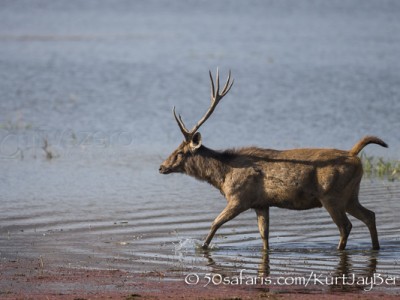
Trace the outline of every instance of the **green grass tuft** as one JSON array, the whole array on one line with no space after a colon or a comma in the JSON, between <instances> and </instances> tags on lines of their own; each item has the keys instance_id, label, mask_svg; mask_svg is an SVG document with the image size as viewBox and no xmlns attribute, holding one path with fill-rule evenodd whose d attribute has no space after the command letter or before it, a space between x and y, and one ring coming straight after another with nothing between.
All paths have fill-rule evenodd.
<instances>
[{"instance_id":1,"label":"green grass tuft","mask_svg":"<svg viewBox=\"0 0 400 300\"><path fill-rule=\"evenodd\" d=\"M372 177L385 178L391 181L400 180L400 161L396 160L391 160L385 159L381 157L367 156L363 151L360 156L363 166L364 172L367 176Z\"/></svg>"}]
</instances>

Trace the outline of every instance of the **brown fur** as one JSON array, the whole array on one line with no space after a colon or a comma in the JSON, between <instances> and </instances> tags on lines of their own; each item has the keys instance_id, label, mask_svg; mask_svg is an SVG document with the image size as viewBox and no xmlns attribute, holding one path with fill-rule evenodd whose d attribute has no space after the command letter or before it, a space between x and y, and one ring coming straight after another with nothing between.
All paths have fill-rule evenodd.
<instances>
[{"instance_id":1,"label":"brown fur","mask_svg":"<svg viewBox=\"0 0 400 300\"><path fill-rule=\"evenodd\" d=\"M368 144L373 143L388 147L383 141L375 137L366 137L361 140L349 151L330 149L298 149L282 151L252 147L239 149L227 150L222 152L209 149L201 145L201 138L195 146L192 142L184 141L163 163L160 168L160 173L166 174L174 172L184 173L209 183L221 191L229 203L213 223L210 232L205 241L204 247L208 246L218 228L226 222L232 219L242 212L251 208L256 210L260 233L264 243L264 248L268 250L269 216L269 207L273 206L278 207L299 210L309 209L324 206L338 227L341 235L338 249L344 249L352 226L347 217L346 212L363 221L369 228L374 249L379 249L379 245L375 222L375 214L361 205L358 200L359 186L363 172L360 159L356 156L362 148Z\"/></svg>"}]
</instances>

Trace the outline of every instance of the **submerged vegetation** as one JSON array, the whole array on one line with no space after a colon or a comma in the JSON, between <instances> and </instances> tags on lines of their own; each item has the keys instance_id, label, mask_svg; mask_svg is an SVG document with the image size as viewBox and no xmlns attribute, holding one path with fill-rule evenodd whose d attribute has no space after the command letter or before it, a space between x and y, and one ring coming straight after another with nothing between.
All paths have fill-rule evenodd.
<instances>
[{"instance_id":1,"label":"submerged vegetation","mask_svg":"<svg viewBox=\"0 0 400 300\"><path fill-rule=\"evenodd\" d=\"M385 159L381 157L368 156L363 152L360 157L363 165L364 173L369 177L373 177L386 178L390 181L400 180L400 161L396 160L391 160Z\"/></svg>"},{"instance_id":2,"label":"submerged vegetation","mask_svg":"<svg viewBox=\"0 0 400 300\"><path fill-rule=\"evenodd\" d=\"M46 155L46 159L49 160L53 159L54 158L58 156L52 151L52 150L50 146L47 138L44 138L43 140L43 144L42 148L44 151Z\"/></svg>"}]
</instances>

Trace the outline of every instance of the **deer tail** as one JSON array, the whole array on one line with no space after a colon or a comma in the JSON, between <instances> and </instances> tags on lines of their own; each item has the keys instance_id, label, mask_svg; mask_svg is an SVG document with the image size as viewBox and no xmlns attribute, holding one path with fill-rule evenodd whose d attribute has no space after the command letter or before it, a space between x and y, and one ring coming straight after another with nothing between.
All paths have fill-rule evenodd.
<instances>
[{"instance_id":1,"label":"deer tail","mask_svg":"<svg viewBox=\"0 0 400 300\"><path fill-rule=\"evenodd\" d=\"M353 146L353 148L349 151L350 155L355 156L367 145L373 143L373 144L377 144L383 147L388 148L388 146L385 142L378 138L373 136L367 136L363 138Z\"/></svg>"}]
</instances>

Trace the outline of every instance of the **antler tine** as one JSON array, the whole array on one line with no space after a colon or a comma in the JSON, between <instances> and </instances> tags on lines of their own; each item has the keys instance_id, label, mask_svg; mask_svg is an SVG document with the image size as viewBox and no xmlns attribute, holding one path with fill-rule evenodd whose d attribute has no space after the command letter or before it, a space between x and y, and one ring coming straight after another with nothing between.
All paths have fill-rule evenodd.
<instances>
[{"instance_id":1,"label":"antler tine","mask_svg":"<svg viewBox=\"0 0 400 300\"><path fill-rule=\"evenodd\" d=\"M229 72L228 77L222 92L221 95L223 96L228 93L232 86L234 82L233 78L231 82L231 70L229 70Z\"/></svg>"},{"instance_id":2,"label":"antler tine","mask_svg":"<svg viewBox=\"0 0 400 300\"><path fill-rule=\"evenodd\" d=\"M214 98L217 98L219 94L219 89L220 85L219 78L219 68L217 68L216 75L216 92L214 96Z\"/></svg>"},{"instance_id":3,"label":"antler tine","mask_svg":"<svg viewBox=\"0 0 400 300\"><path fill-rule=\"evenodd\" d=\"M175 106L173 108L173 112L176 122L177 122L180 129L186 140L189 141L191 136L191 134L187 129L183 122L181 115L179 115L179 117L176 115Z\"/></svg>"},{"instance_id":4,"label":"antler tine","mask_svg":"<svg viewBox=\"0 0 400 300\"><path fill-rule=\"evenodd\" d=\"M211 83L211 101L214 98L215 94L215 90L214 81L212 75L211 70L209 70L209 74Z\"/></svg>"},{"instance_id":5,"label":"antler tine","mask_svg":"<svg viewBox=\"0 0 400 300\"><path fill-rule=\"evenodd\" d=\"M223 89L221 94L225 96L230 90L232 86L235 81L235 80L232 79L232 82L231 79L231 70L229 70L228 79L227 79L225 84L224 89Z\"/></svg>"}]
</instances>

